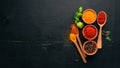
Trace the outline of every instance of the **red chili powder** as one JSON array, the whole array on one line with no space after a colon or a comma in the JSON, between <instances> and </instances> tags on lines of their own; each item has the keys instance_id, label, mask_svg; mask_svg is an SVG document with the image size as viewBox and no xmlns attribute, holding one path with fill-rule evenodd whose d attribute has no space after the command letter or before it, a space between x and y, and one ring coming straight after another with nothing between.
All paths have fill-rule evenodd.
<instances>
[{"instance_id":1,"label":"red chili powder","mask_svg":"<svg viewBox=\"0 0 120 68\"><path fill-rule=\"evenodd\" d=\"M104 12L100 12L98 15L98 23L100 24L104 24L105 20L106 20L106 16Z\"/></svg>"},{"instance_id":2,"label":"red chili powder","mask_svg":"<svg viewBox=\"0 0 120 68\"><path fill-rule=\"evenodd\" d=\"M85 37L90 38L92 38L96 36L97 32L95 27L91 26L87 26L84 30L84 33Z\"/></svg>"},{"instance_id":3,"label":"red chili powder","mask_svg":"<svg viewBox=\"0 0 120 68\"><path fill-rule=\"evenodd\" d=\"M78 30L75 24L72 24L71 27L71 33L76 34L78 34Z\"/></svg>"}]
</instances>

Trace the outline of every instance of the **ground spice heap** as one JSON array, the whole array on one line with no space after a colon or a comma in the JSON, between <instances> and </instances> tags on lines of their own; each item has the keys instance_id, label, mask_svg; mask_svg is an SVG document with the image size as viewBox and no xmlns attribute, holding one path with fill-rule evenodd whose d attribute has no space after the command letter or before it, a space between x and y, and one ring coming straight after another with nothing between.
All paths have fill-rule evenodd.
<instances>
[{"instance_id":1,"label":"ground spice heap","mask_svg":"<svg viewBox=\"0 0 120 68\"><path fill-rule=\"evenodd\" d=\"M88 9L84 11L82 15L82 18L85 23L90 24L94 23L96 19L97 16L95 11L91 9Z\"/></svg>"},{"instance_id":2,"label":"ground spice heap","mask_svg":"<svg viewBox=\"0 0 120 68\"><path fill-rule=\"evenodd\" d=\"M94 38L96 36L97 32L95 28L96 27L91 26L88 26L84 29L83 33L84 31L84 36L87 38Z\"/></svg>"}]
</instances>

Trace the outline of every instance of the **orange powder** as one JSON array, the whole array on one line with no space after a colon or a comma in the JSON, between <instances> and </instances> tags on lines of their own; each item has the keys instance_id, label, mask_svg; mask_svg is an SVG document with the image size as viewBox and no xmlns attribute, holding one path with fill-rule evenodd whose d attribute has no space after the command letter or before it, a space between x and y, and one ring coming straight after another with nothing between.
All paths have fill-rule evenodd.
<instances>
[{"instance_id":1,"label":"orange powder","mask_svg":"<svg viewBox=\"0 0 120 68\"><path fill-rule=\"evenodd\" d=\"M71 41L75 41L76 39L76 38L75 34L71 33L70 33L69 37Z\"/></svg>"},{"instance_id":2,"label":"orange powder","mask_svg":"<svg viewBox=\"0 0 120 68\"><path fill-rule=\"evenodd\" d=\"M86 9L83 13L82 17L83 21L87 24L91 24L95 22L97 16L95 11L92 9Z\"/></svg>"}]
</instances>

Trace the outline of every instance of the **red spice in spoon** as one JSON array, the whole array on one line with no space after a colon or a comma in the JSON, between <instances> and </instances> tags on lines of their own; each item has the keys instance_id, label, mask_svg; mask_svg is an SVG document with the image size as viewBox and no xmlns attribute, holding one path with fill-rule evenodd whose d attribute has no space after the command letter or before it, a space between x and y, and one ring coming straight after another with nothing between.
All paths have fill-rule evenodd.
<instances>
[{"instance_id":1,"label":"red spice in spoon","mask_svg":"<svg viewBox=\"0 0 120 68\"><path fill-rule=\"evenodd\" d=\"M72 24L71 27L71 33L78 34L79 30L78 32L78 29L75 24Z\"/></svg>"},{"instance_id":2,"label":"red spice in spoon","mask_svg":"<svg viewBox=\"0 0 120 68\"><path fill-rule=\"evenodd\" d=\"M97 44L97 46L100 50L102 47L102 27L106 24L107 16L106 12L102 11L101 10L98 14L98 16L97 21L99 26L100 26L98 39Z\"/></svg>"},{"instance_id":3,"label":"red spice in spoon","mask_svg":"<svg viewBox=\"0 0 120 68\"><path fill-rule=\"evenodd\" d=\"M98 22L100 25L104 24L106 20L106 16L104 12L102 12L98 14Z\"/></svg>"}]
</instances>

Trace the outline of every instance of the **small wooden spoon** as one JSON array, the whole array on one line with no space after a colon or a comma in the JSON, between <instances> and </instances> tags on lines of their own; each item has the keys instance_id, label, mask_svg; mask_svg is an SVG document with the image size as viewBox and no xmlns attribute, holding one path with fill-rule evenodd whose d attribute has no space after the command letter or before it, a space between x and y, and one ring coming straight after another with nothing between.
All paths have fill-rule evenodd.
<instances>
[{"instance_id":1,"label":"small wooden spoon","mask_svg":"<svg viewBox=\"0 0 120 68\"><path fill-rule=\"evenodd\" d=\"M84 63L87 63L87 61L82 53L81 48L80 50L78 43L77 45L76 35L72 33L70 33L69 37L70 39L75 45L79 53L80 54L82 59Z\"/></svg>"},{"instance_id":2,"label":"small wooden spoon","mask_svg":"<svg viewBox=\"0 0 120 68\"><path fill-rule=\"evenodd\" d=\"M97 42L97 46L100 50L102 47L102 27L106 24L107 16L106 12L102 11L101 10L98 14L97 22L100 27L99 32L99 34Z\"/></svg>"},{"instance_id":3,"label":"small wooden spoon","mask_svg":"<svg viewBox=\"0 0 120 68\"><path fill-rule=\"evenodd\" d=\"M86 57L86 53L85 55L83 48L81 41L79 37L79 32L78 28L74 25L76 24L72 24L71 27L71 33L75 34L76 36L81 49L84 56L85 57Z\"/></svg>"}]
</instances>

